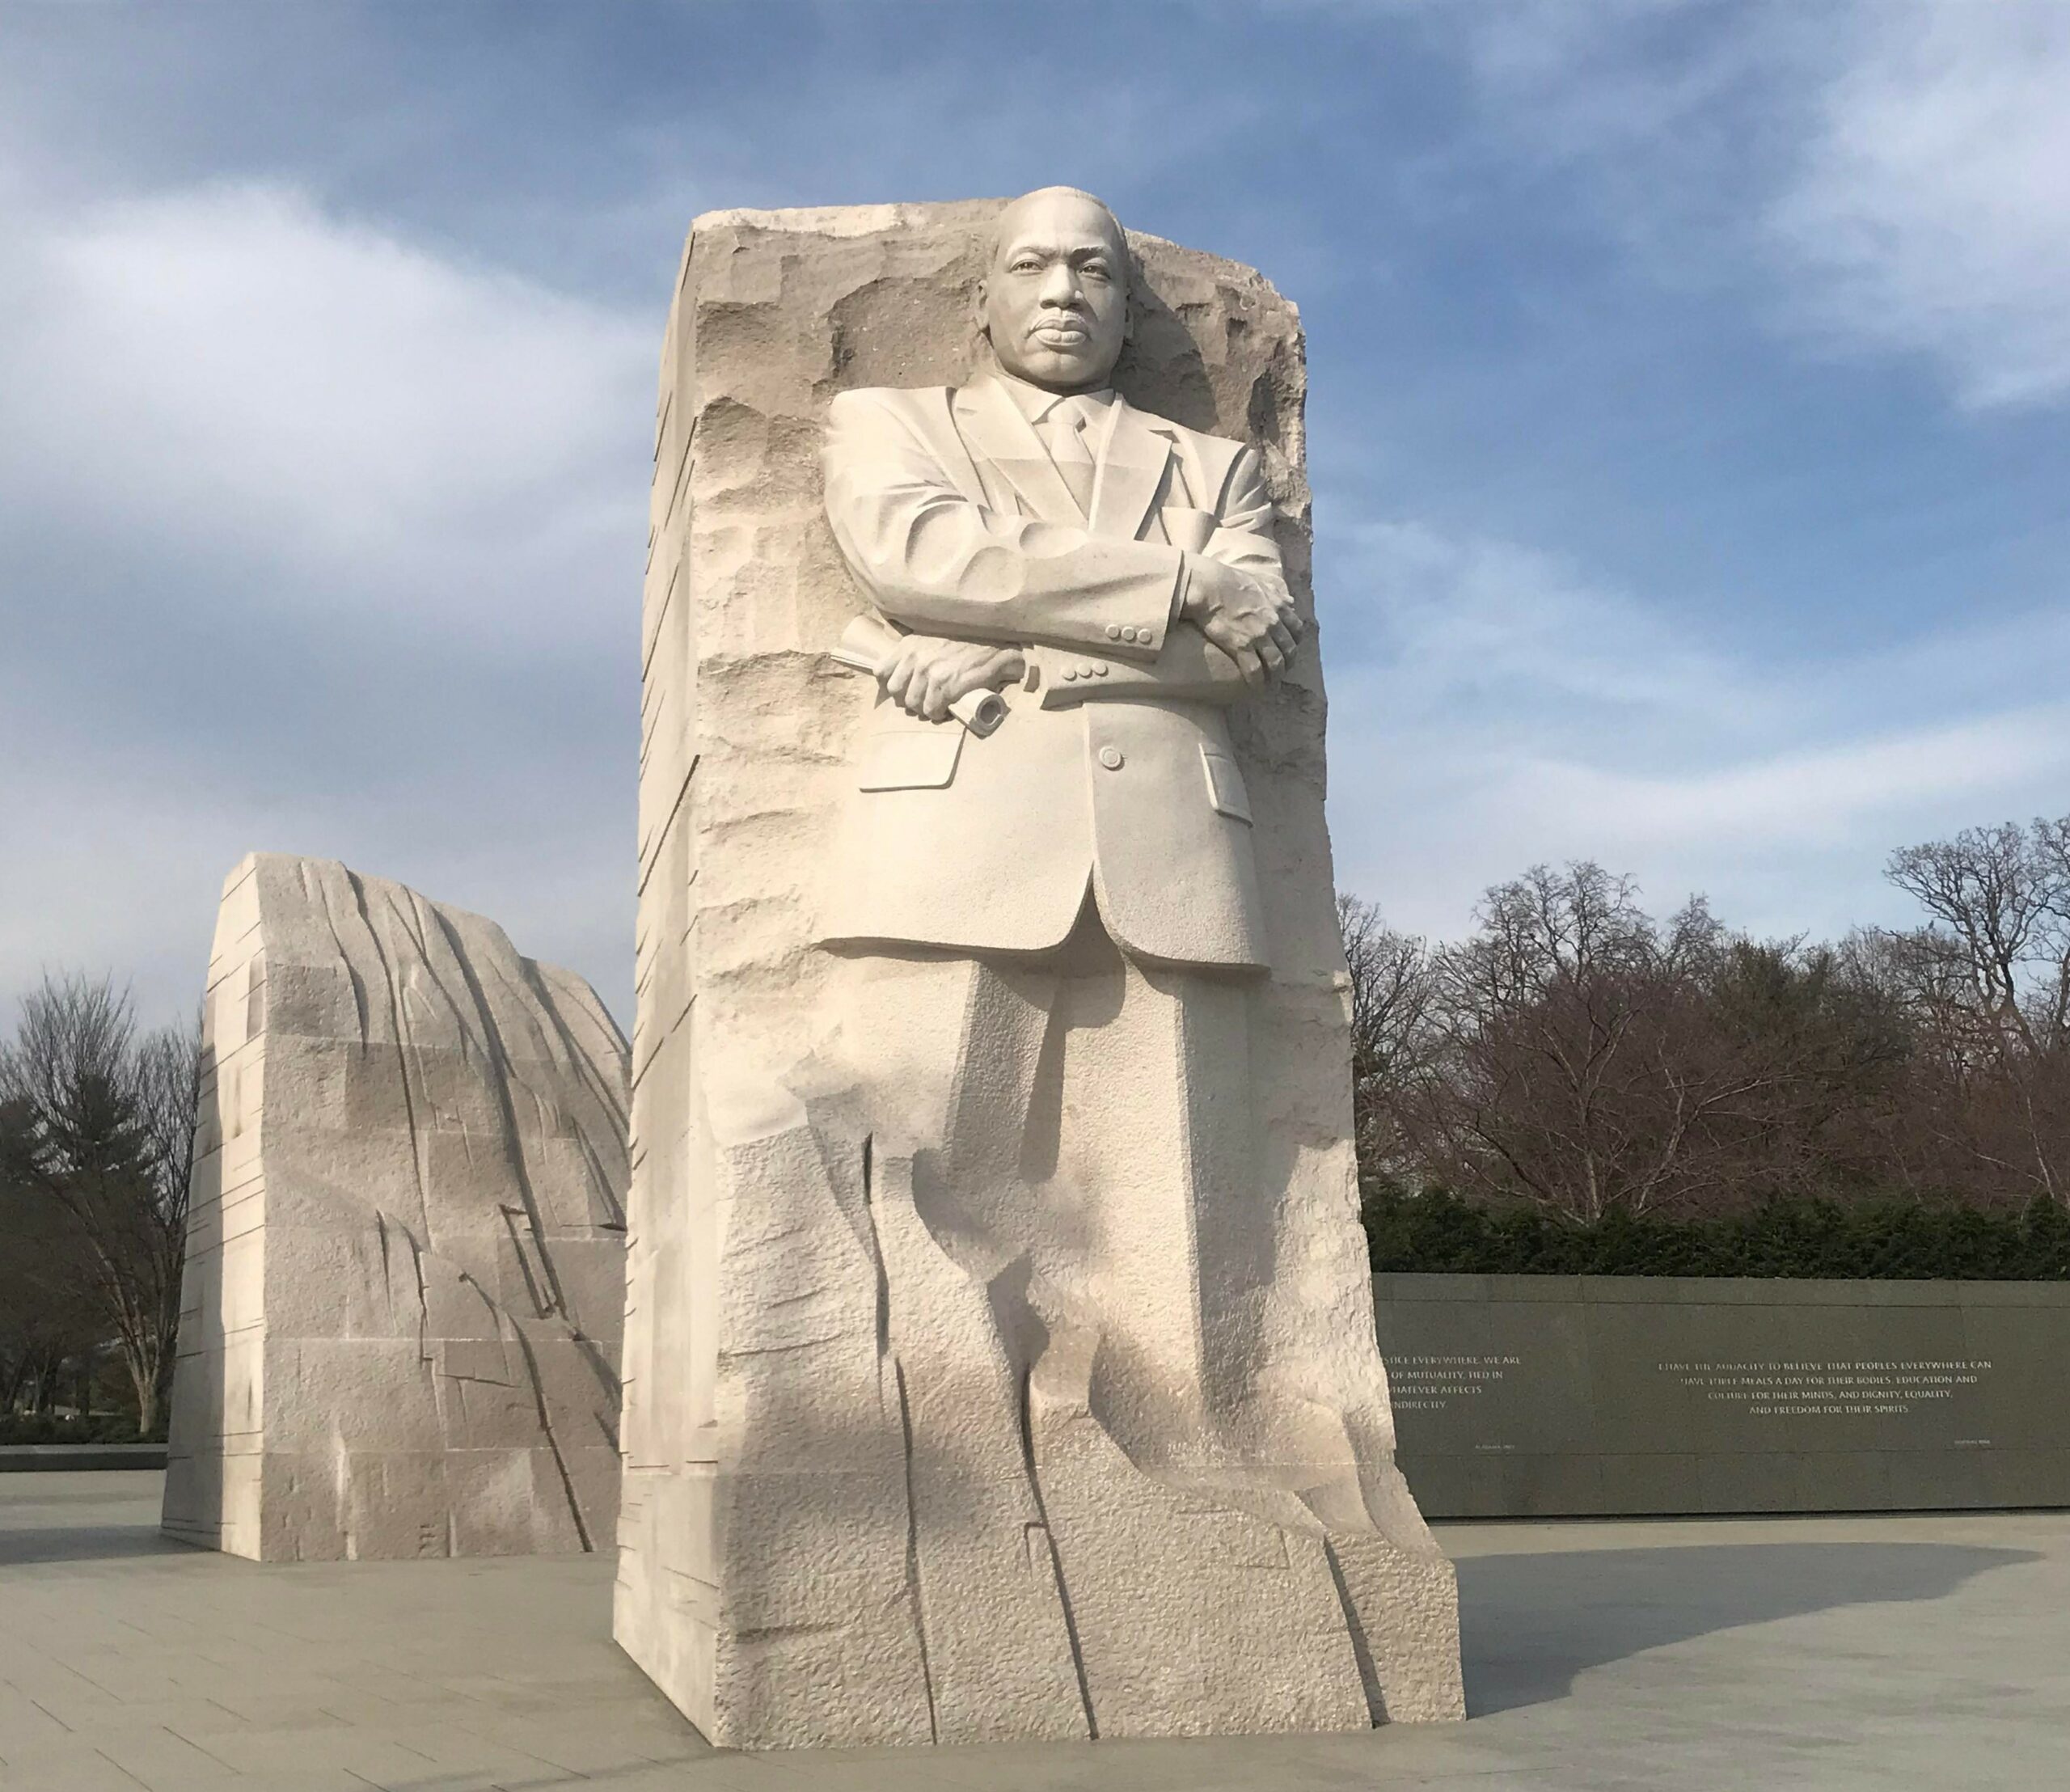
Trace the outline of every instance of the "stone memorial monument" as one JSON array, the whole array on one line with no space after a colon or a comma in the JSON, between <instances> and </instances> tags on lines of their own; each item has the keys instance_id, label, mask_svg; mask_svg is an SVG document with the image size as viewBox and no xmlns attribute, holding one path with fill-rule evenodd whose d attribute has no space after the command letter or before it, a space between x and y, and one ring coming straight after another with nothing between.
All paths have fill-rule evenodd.
<instances>
[{"instance_id":1,"label":"stone memorial monument","mask_svg":"<svg viewBox=\"0 0 2070 1792\"><path fill-rule=\"evenodd\" d=\"M571 1552L610 1546L618 1508L618 1356L623 1308L627 1047L586 983L520 956L492 923L326 860L256 854L239 864L224 886L204 1012L204 1071L171 1411L163 1528L178 1539L265 1561Z\"/></svg>"},{"instance_id":2,"label":"stone memorial monument","mask_svg":"<svg viewBox=\"0 0 2070 1792\"><path fill-rule=\"evenodd\" d=\"M1297 314L1255 271L1122 229L1089 195L1052 188L1015 201L706 215L693 225L664 348L645 623L638 972L618 1638L713 1743L750 1747L1339 1728L1462 1715L1455 1583L1400 1477L1355 1202L1345 975L1324 816L1323 701L1309 592Z\"/></svg>"}]
</instances>

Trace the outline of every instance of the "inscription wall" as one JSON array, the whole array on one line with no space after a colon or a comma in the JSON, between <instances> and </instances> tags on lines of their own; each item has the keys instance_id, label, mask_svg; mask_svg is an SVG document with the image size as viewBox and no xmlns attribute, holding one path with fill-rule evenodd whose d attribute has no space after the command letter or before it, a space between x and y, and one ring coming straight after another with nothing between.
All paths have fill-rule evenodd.
<instances>
[{"instance_id":1,"label":"inscription wall","mask_svg":"<svg viewBox=\"0 0 2070 1792\"><path fill-rule=\"evenodd\" d=\"M1382 1275L1375 1278L1376 1316L1396 1415L1400 1460L1425 1514L1434 1517L1904 1510L2070 1506L2070 1403L2061 1397L2062 1366L2070 1362L2070 1286L2055 1283L1805 1282L1629 1278Z\"/></svg>"}]
</instances>

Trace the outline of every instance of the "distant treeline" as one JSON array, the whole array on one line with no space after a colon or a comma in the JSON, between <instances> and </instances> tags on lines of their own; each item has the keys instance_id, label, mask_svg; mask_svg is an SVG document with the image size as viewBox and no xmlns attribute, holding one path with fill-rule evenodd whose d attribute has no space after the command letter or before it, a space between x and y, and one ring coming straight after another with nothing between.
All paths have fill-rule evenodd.
<instances>
[{"instance_id":1,"label":"distant treeline","mask_svg":"<svg viewBox=\"0 0 2070 1792\"><path fill-rule=\"evenodd\" d=\"M1601 1273L2059 1276L2057 1219L2070 1205L2070 818L1981 829L1894 853L1886 874L1920 906L1916 926L1857 930L1838 942L1755 940L1727 927L1697 898L1663 922L1641 907L1633 883L1591 864L1536 869L1487 893L1465 940L1436 945L1389 930L1370 904L1339 898L1354 999L1354 1113L1377 1262L1398 1268L1622 1266Z\"/></svg>"},{"instance_id":2,"label":"distant treeline","mask_svg":"<svg viewBox=\"0 0 2070 1792\"><path fill-rule=\"evenodd\" d=\"M1864 1279L2070 1280L2070 1211L2043 1199L2013 1213L1941 1204L1776 1200L1734 1214L1689 1219L1613 1211L1594 1222L1576 1223L1527 1207L1489 1209L1438 1190L1413 1194L1384 1182L1366 1189L1362 1207L1374 1270L1394 1272Z\"/></svg>"}]
</instances>

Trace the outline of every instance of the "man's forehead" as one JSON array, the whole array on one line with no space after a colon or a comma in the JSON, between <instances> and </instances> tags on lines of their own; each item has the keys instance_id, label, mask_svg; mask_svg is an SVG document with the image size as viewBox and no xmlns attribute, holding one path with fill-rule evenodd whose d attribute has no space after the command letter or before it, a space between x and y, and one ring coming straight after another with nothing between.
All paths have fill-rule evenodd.
<instances>
[{"instance_id":1,"label":"man's forehead","mask_svg":"<svg viewBox=\"0 0 2070 1792\"><path fill-rule=\"evenodd\" d=\"M1125 243L1117 222L1101 203L1079 194L1059 192L1039 193L1014 201L999 218L995 253L1001 256L1019 247L1067 251L1096 245L1125 253Z\"/></svg>"}]
</instances>

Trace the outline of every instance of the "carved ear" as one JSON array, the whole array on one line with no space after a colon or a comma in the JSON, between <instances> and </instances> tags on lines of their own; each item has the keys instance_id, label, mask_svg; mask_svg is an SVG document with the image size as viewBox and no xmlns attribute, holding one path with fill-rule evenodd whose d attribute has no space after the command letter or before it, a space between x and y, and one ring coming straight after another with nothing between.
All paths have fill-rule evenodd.
<instances>
[{"instance_id":1,"label":"carved ear","mask_svg":"<svg viewBox=\"0 0 2070 1792\"><path fill-rule=\"evenodd\" d=\"M974 287L971 303L971 321L977 338L989 344L989 331L986 319L986 294L987 282L982 277Z\"/></svg>"}]
</instances>

